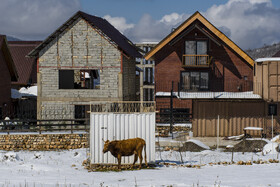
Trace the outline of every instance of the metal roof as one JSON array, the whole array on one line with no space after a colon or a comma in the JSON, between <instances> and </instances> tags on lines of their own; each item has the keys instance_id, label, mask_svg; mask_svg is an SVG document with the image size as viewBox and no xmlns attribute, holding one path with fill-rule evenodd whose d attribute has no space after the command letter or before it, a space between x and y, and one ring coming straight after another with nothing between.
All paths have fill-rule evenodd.
<instances>
[{"instance_id":1,"label":"metal roof","mask_svg":"<svg viewBox=\"0 0 280 187\"><path fill-rule=\"evenodd\" d=\"M280 51L277 52L277 53L272 56L274 57L280 57Z\"/></svg>"},{"instance_id":2,"label":"metal roof","mask_svg":"<svg viewBox=\"0 0 280 187\"><path fill-rule=\"evenodd\" d=\"M1 55L0 61L6 61L3 63L6 63L10 74L11 76L11 80L13 81L17 81L18 77L18 76L13 59L12 58L11 53L9 47L7 43L7 40L5 35L0 35L0 57Z\"/></svg>"},{"instance_id":3,"label":"metal roof","mask_svg":"<svg viewBox=\"0 0 280 187\"><path fill-rule=\"evenodd\" d=\"M128 39L122 34L113 26L105 19L91 15L88 14L81 11L79 11L75 14L60 27L47 38L37 47L28 54L29 57L35 57L38 55L40 50L41 50L60 34L67 28L75 21L80 17L85 20L93 27L98 29L104 36L110 40L116 45L117 45L118 49L122 51L127 55L133 57L142 57L142 55L138 52L138 48Z\"/></svg>"},{"instance_id":4,"label":"metal roof","mask_svg":"<svg viewBox=\"0 0 280 187\"><path fill-rule=\"evenodd\" d=\"M34 58L30 58L26 57L26 55L42 42L40 41L9 41L8 44L9 44L10 52L12 56L14 62L19 76L17 81L12 83L12 84L23 85L27 85L29 82L30 78L32 78L32 83L36 83L37 78L36 73L36 59Z\"/></svg>"}]
</instances>

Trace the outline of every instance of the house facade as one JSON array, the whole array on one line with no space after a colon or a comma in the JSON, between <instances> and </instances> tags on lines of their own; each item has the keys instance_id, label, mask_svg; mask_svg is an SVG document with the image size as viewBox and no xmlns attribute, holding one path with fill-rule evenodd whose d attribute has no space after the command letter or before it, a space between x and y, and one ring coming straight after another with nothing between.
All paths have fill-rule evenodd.
<instances>
[{"instance_id":1,"label":"house facade","mask_svg":"<svg viewBox=\"0 0 280 187\"><path fill-rule=\"evenodd\" d=\"M12 81L17 81L18 79L18 75L15 67L14 62L9 49L7 40L5 35L0 35L0 74L1 72L0 81L0 119L2 119L6 117L10 117L10 114L12 110L11 93Z\"/></svg>"},{"instance_id":2,"label":"house facade","mask_svg":"<svg viewBox=\"0 0 280 187\"><path fill-rule=\"evenodd\" d=\"M166 37L148 53L144 56L146 60L155 60L155 93L158 112L162 112L170 110L170 102L171 90L173 91L172 102L173 112L180 112L189 117L180 122L186 122L190 121L193 107L193 99L214 98L219 96L214 93L227 94L251 91L253 90L253 59L249 56L232 41L198 12L197 12L189 18ZM179 115L178 119L182 118Z\"/></svg>"},{"instance_id":3,"label":"house facade","mask_svg":"<svg viewBox=\"0 0 280 187\"><path fill-rule=\"evenodd\" d=\"M105 19L90 15L83 12L79 11L68 20L35 49L30 52L29 56L37 58L37 83L38 87L37 106L37 119L66 119L81 118L85 117L88 105L92 101L134 101L136 97L135 88L135 58L142 56L132 43L109 23Z\"/></svg>"}]
</instances>

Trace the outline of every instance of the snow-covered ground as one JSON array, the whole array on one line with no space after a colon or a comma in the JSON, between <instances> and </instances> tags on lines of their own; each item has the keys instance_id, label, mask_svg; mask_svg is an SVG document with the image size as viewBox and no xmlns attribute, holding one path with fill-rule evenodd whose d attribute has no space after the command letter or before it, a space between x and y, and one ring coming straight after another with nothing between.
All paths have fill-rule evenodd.
<instances>
[{"instance_id":1,"label":"snow-covered ground","mask_svg":"<svg viewBox=\"0 0 280 187\"><path fill-rule=\"evenodd\" d=\"M226 166L220 165L209 165L208 162L231 161L231 153L227 153L207 150L202 152L183 152L182 157L184 164L207 164L199 169L174 166L163 166L152 169L146 169L130 171L112 172L89 172L83 168L82 163L86 158L87 152L86 148L77 150L53 151L44 151L38 152L26 151L12 152L0 151L0 186L41 186L66 186L70 187L89 186L165 186L231 186L280 186L280 164L254 164L249 166L241 165L230 165ZM238 161L259 160L257 159L268 160L271 158L277 159L277 152L269 152L264 156L260 153L234 153L234 161ZM179 153L174 151L167 151L161 153L157 152L156 157L158 161L181 164L181 157Z\"/></svg>"},{"instance_id":2,"label":"snow-covered ground","mask_svg":"<svg viewBox=\"0 0 280 187\"><path fill-rule=\"evenodd\" d=\"M27 96L37 96L37 86L32 86L30 87L26 87L28 88L23 87L18 90L14 89L11 89L11 98L16 99L17 99Z\"/></svg>"}]
</instances>

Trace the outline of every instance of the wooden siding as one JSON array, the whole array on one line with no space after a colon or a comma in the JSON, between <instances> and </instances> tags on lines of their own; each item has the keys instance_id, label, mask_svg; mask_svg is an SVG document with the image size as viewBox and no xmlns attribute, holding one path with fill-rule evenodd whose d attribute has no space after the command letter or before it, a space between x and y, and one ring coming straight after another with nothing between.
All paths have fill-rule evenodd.
<instances>
[{"instance_id":1,"label":"wooden siding","mask_svg":"<svg viewBox=\"0 0 280 187\"><path fill-rule=\"evenodd\" d=\"M238 101L234 100L231 101L195 100L193 102L193 121L192 121L194 136L198 137L213 137L217 136L217 119L219 114L219 136L234 136L243 134L243 128L251 126L252 127L260 127L264 128L264 133L270 133L269 128L271 124L271 117L267 116L267 103L261 100L242 100ZM260 131L250 131L249 133L254 136L260 136ZM277 120L275 119L273 124L277 125Z\"/></svg>"},{"instance_id":2,"label":"wooden siding","mask_svg":"<svg viewBox=\"0 0 280 187\"><path fill-rule=\"evenodd\" d=\"M265 61L260 63L256 62L254 72L255 72L254 79L254 93L258 94L262 96L264 100L271 102L280 102L280 65L280 61Z\"/></svg>"}]
</instances>

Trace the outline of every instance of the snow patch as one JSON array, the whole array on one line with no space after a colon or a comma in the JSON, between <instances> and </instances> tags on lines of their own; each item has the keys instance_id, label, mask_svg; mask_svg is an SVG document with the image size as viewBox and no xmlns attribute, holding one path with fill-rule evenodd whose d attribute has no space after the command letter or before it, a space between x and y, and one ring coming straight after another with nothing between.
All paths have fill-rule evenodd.
<instances>
[{"instance_id":1,"label":"snow patch","mask_svg":"<svg viewBox=\"0 0 280 187\"><path fill-rule=\"evenodd\" d=\"M256 127L245 127L244 130L257 130L262 131L263 129L264 128Z\"/></svg>"},{"instance_id":2,"label":"snow patch","mask_svg":"<svg viewBox=\"0 0 280 187\"><path fill-rule=\"evenodd\" d=\"M41 159L41 153L35 153L34 155L34 159Z\"/></svg>"},{"instance_id":3,"label":"snow patch","mask_svg":"<svg viewBox=\"0 0 280 187\"><path fill-rule=\"evenodd\" d=\"M211 99L215 98L226 99L261 99L261 96L257 94L255 94L251 91L247 91L249 92L180 92L180 94L179 96L177 92L174 92L173 95L177 97L177 98L188 99ZM156 96L159 96L168 97L172 94L170 92L156 92Z\"/></svg>"},{"instance_id":4,"label":"snow patch","mask_svg":"<svg viewBox=\"0 0 280 187\"><path fill-rule=\"evenodd\" d=\"M272 61L280 61L280 58L278 57L272 57L268 58L260 58L254 61L259 62Z\"/></svg>"},{"instance_id":5,"label":"snow patch","mask_svg":"<svg viewBox=\"0 0 280 187\"><path fill-rule=\"evenodd\" d=\"M12 161L12 162L16 161L20 159L18 155L16 154L18 153L12 152L8 152L4 154L2 160L5 161Z\"/></svg>"},{"instance_id":6,"label":"snow patch","mask_svg":"<svg viewBox=\"0 0 280 187\"><path fill-rule=\"evenodd\" d=\"M266 144L263 149L263 154L266 155L272 153L270 154L274 154L277 152L275 151L280 151L275 149L279 149L278 145L279 147L279 144L277 143L272 142L267 144Z\"/></svg>"},{"instance_id":7,"label":"snow patch","mask_svg":"<svg viewBox=\"0 0 280 187\"><path fill-rule=\"evenodd\" d=\"M280 140L280 135L275 136L273 139L271 139L272 142L276 142Z\"/></svg>"},{"instance_id":8,"label":"snow patch","mask_svg":"<svg viewBox=\"0 0 280 187\"><path fill-rule=\"evenodd\" d=\"M37 86L33 86L29 87L26 87L28 88L23 87L19 89L21 90L11 89L11 96L13 99L17 99L28 96L37 96Z\"/></svg>"}]
</instances>

